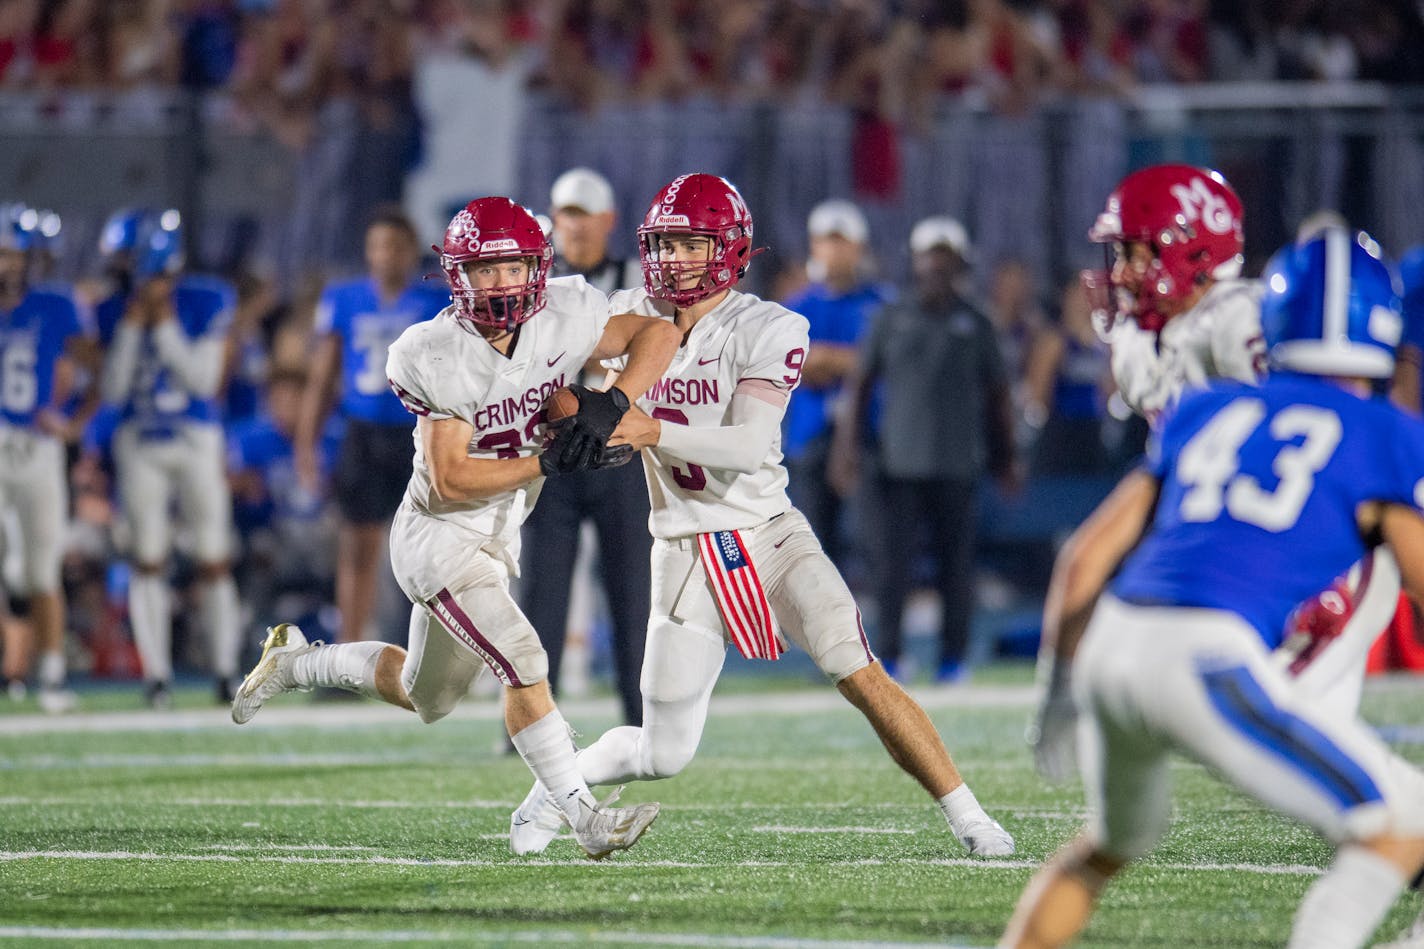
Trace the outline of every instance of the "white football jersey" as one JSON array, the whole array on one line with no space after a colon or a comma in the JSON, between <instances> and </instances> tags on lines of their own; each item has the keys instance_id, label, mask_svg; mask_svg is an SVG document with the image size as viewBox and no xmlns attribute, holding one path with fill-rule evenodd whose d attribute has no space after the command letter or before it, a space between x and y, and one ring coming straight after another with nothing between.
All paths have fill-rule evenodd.
<instances>
[{"instance_id":1,"label":"white football jersey","mask_svg":"<svg viewBox=\"0 0 1424 949\"><path fill-rule=\"evenodd\" d=\"M644 411L666 424L685 424L697 427L729 426L733 391L742 380L766 380L789 395L798 384L809 344L808 320L778 304L733 290L718 306L696 323L665 374L637 403ZM643 452L651 502L650 531L657 538L683 537L707 531L742 529L757 525L790 509L779 432L763 462L754 474L690 464L651 448ZM649 296L643 288L615 293L609 303L610 312L671 317L671 307ZM620 370L626 362L620 358L609 363Z\"/></svg>"},{"instance_id":2,"label":"white football jersey","mask_svg":"<svg viewBox=\"0 0 1424 949\"><path fill-rule=\"evenodd\" d=\"M1263 288L1257 280L1224 280L1212 286L1194 308L1169 320L1159 332L1144 331L1130 320L1120 321L1108 334L1113 376L1127 406L1152 421L1173 406L1185 389L1204 386L1210 379L1225 378L1254 383L1258 381L1265 368L1265 347L1258 310Z\"/></svg>"},{"instance_id":3,"label":"white football jersey","mask_svg":"<svg viewBox=\"0 0 1424 949\"><path fill-rule=\"evenodd\" d=\"M475 428L467 451L470 457L499 458L525 457L538 454L544 431L542 407L551 392L574 381L600 341L609 318L608 299L579 276L548 279L546 307L521 326L516 345L507 358L446 308L432 320L410 326L388 350L387 372L392 388L411 412L434 420L458 417ZM472 539L512 564L517 563L519 529L536 500L544 479L491 497L467 501L445 501L434 491L417 427L412 475L405 499L420 512L458 524L478 536Z\"/></svg>"}]
</instances>

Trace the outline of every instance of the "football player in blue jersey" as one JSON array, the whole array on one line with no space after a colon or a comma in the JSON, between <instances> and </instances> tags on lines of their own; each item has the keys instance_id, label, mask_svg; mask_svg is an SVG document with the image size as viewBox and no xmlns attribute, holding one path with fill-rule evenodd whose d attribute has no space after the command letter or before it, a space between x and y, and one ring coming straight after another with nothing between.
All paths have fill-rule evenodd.
<instances>
[{"instance_id":1,"label":"football player in blue jersey","mask_svg":"<svg viewBox=\"0 0 1424 949\"><path fill-rule=\"evenodd\" d=\"M67 686L64 646L65 610L60 571L68 509L65 445L72 426L61 410L73 382L72 346L81 333L76 307L66 294L30 287L31 256L41 239L33 211L17 204L0 207L0 501L14 513L18 528L23 568L18 588L9 591L31 618L38 643L39 703L45 712L66 712L76 703ZM24 674L6 655L6 676L18 681Z\"/></svg>"},{"instance_id":2,"label":"football player in blue jersey","mask_svg":"<svg viewBox=\"0 0 1424 949\"><path fill-rule=\"evenodd\" d=\"M225 472L225 444L216 397L235 294L226 281L184 272L183 233L178 211L126 210L114 214L102 230L100 251L118 284L113 294L95 307L99 334L108 344L100 390L105 403L118 409L120 420L112 441L118 492L128 531L128 553L134 567L128 594L131 627L143 666L146 699L153 708L170 706L172 606L166 569L174 534L169 508L176 498L199 574L201 624L207 632L219 700L231 701L240 650L238 596L230 571L231 499Z\"/></svg>"},{"instance_id":3,"label":"football player in blue jersey","mask_svg":"<svg viewBox=\"0 0 1424 949\"><path fill-rule=\"evenodd\" d=\"M1395 756L1358 720L1323 711L1270 659L1293 609L1378 544L1391 548L1412 597L1424 593L1424 425L1372 394L1392 374L1401 325L1398 286L1372 239L1332 227L1306 242L1283 249L1267 269L1261 317L1273 373L1258 387L1224 381L1185 396L1156 437L1145 466L1129 475L1063 548L1045 606L1044 633L1053 649L1052 681L1071 688L1083 715L1079 753L1092 815L1088 831L1055 856L1026 889L1001 945L1026 948L1064 945L1085 926L1103 886L1127 863L1150 852L1166 829L1170 813L1169 755L1174 750L1200 762L1272 809L1306 822L1337 845L1336 860L1309 891L1298 911L1289 947L1361 947L1424 861L1424 776Z\"/></svg>"},{"instance_id":4,"label":"football player in blue jersey","mask_svg":"<svg viewBox=\"0 0 1424 949\"><path fill-rule=\"evenodd\" d=\"M336 598L341 617L338 642L362 641L374 606L387 531L405 492L414 453L410 416L388 384L385 371L388 348L409 326L431 319L450 302L443 282L422 283L418 272L419 252L415 228L398 208L378 210L366 229L367 277L328 285L320 300L315 325L316 344L295 437L296 466L305 488L319 490L318 441L334 399L347 427L333 475L333 489L342 520L337 551Z\"/></svg>"}]
</instances>

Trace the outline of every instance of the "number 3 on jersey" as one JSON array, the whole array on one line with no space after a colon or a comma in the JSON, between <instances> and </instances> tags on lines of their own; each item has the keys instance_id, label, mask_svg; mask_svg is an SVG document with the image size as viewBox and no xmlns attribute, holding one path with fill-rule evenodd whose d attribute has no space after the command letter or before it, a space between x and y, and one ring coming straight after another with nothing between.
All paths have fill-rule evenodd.
<instances>
[{"instance_id":1,"label":"number 3 on jersey","mask_svg":"<svg viewBox=\"0 0 1424 949\"><path fill-rule=\"evenodd\" d=\"M688 463L686 472L674 465L670 469L675 483L686 491L702 491L706 486L708 481L705 470L698 465ZM660 406L653 409L652 417L660 421L683 425L689 424L687 416L681 410Z\"/></svg>"},{"instance_id":2,"label":"number 3 on jersey","mask_svg":"<svg viewBox=\"0 0 1424 949\"><path fill-rule=\"evenodd\" d=\"M1179 511L1185 521L1206 522L1218 519L1224 507L1233 519L1273 532L1283 532L1296 524L1313 489L1315 475L1327 465L1341 441L1342 425L1337 413L1315 406L1293 405L1283 408L1269 420L1269 434L1274 441L1287 442L1303 436L1302 442L1286 444L1277 449L1270 468L1280 481L1274 490L1265 490L1254 476L1239 473L1242 447L1265 422L1266 405L1258 399L1241 399L1225 407L1182 448L1175 472L1180 483L1191 488L1184 494Z\"/></svg>"}]
</instances>

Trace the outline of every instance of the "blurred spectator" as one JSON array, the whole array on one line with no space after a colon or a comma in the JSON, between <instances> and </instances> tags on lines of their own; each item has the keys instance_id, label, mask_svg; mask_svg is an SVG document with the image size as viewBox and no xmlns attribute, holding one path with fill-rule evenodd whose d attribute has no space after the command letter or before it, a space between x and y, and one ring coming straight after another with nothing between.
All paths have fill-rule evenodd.
<instances>
[{"instance_id":1,"label":"blurred spectator","mask_svg":"<svg viewBox=\"0 0 1424 949\"><path fill-rule=\"evenodd\" d=\"M642 464L629 464L605 470L589 470L547 480L522 530L520 604L548 653L550 686L558 693L577 558L582 524L591 520L597 531L601 577L610 612L615 680L625 723L642 724L642 697L639 686L647 623L651 605L649 561L652 541L648 532L649 500ZM609 258L608 243L615 221L613 189L603 176L585 167L565 171L553 184L550 199L555 253L552 276L581 275L603 293L643 285L640 261ZM576 380L601 389L606 372L593 360Z\"/></svg>"},{"instance_id":2,"label":"blurred spectator","mask_svg":"<svg viewBox=\"0 0 1424 949\"><path fill-rule=\"evenodd\" d=\"M831 560L844 571L846 545L841 522L841 499L830 485L828 468L835 417L844 383L854 370L859 345L872 314L892 296L889 289L870 280L874 268L867 249L868 226L857 205L837 198L815 206L807 221L811 252L806 269L811 284L784 301L786 306L809 320L811 346L803 367L801 384L785 415L782 449L790 476L792 502L804 513Z\"/></svg>"},{"instance_id":3,"label":"blurred spectator","mask_svg":"<svg viewBox=\"0 0 1424 949\"><path fill-rule=\"evenodd\" d=\"M876 569L880 643L877 652L889 671L901 675L901 625L923 531L937 565L937 586L942 606L937 682L961 681L973 603L972 574L978 482L987 469L1008 494L1020 490L1012 440L1012 413L1008 382L990 320L966 299L968 240L963 227L952 218L932 217L918 223L910 235L915 290L902 301L884 307L866 337L856 375L848 386L852 406L837 429L832 464L836 487L848 494L859 478L860 451L871 390L878 384L881 397L878 430L868 461L883 510Z\"/></svg>"},{"instance_id":4,"label":"blurred spectator","mask_svg":"<svg viewBox=\"0 0 1424 949\"><path fill-rule=\"evenodd\" d=\"M295 435L295 463L303 489L315 495L321 488L320 442L334 398L346 427L331 484L342 518L337 553L336 597L341 616L340 642L366 640L385 554L385 536L409 480L414 449L411 417L389 386L386 373L387 348L410 325L433 318L449 300L445 289L425 285L418 276L419 250L413 224L396 208L379 210L365 230L367 277L334 283L324 291L317 313L314 352Z\"/></svg>"},{"instance_id":5,"label":"blurred spectator","mask_svg":"<svg viewBox=\"0 0 1424 949\"><path fill-rule=\"evenodd\" d=\"M109 25L107 57L109 85L120 89L147 88L174 84L179 74L179 38L173 31L166 0L109 0L105 7Z\"/></svg>"},{"instance_id":6,"label":"blurred spectator","mask_svg":"<svg viewBox=\"0 0 1424 949\"><path fill-rule=\"evenodd\" d=\"M1025 372L1023 417L1030 429L1037 433L1032 469L1034 475L1100 475L1108 471L1108 459L1102 432L1107 392L1112 388L1108 346L1098 337L1092 323L1092 308L1085 288L1076 276L1062 289L1059 323L1046 325L1037 333L1029 353Z\"/></svg>"},{"instance_id":7,"label":"blurred spectator","mask_svg":"<svg viewBox=\"0 0 1424 949\"><path fill-rule=\"evenodd\" d=\"M985 306L999 346L1008 379L1015 390L1016 407L1022 415L1024 402L1020 390L1027 364L1029 350L1048 322L1037 296L1034 273L1022 260L1009 259L1001 262L995 267L991 276Z\"/></svg>"},{"instance_id":8,"label":"blurred spectator","mask_svg":"<svg viewBox=\"0 0 1424 949\"><path fill-rule=\"evenodd\" d=\"M420 235L440 235L455 211L476 196L518 194L517 147L524 119L526 84L534 63L531 51L513 35L513 17L499 0L434 0L431 27L426 30L414 64L414 100L424 134L422 163L406 178L405 202Z\"/></svg>"}]
</instances>

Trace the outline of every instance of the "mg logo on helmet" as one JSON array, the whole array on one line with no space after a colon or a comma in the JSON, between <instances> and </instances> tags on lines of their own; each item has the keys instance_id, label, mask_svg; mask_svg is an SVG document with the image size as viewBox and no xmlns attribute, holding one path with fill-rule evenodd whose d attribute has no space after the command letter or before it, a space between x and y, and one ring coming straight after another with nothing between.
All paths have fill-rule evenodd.
<instances>
[{"instance_id":1,"label":"mg logo on helmet","mask_svg":"<svg viewBox=\"0 0 1424 949\"><path fill-rule=\"evenodd\" d=\"M1171 187L1171 194L1180 204L1184 220L1189 223L1199 220L1208 231L1220 235L1229 233L1235 225L1230 209L1224 197L1214 192L1203 178L1195 177L1186 185L1178 184Z\"/></svg>"}]
</instances>

